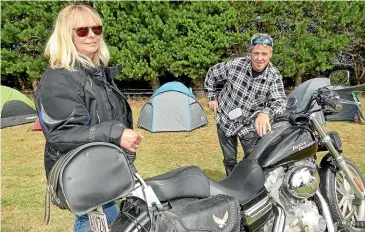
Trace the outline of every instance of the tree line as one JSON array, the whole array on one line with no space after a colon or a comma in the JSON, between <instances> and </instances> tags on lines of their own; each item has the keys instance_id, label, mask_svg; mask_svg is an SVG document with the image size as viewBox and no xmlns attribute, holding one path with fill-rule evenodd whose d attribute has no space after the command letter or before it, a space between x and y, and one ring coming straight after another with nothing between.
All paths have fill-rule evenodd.
<instances>
[{"instance_id":1,"label":"tree line","mask_svg":"<svg viewBox=\"0 0 365 232\"><path fill-rule=\"evenodd\" d=\"M124 70L117 78L121 80L145 81L154 89L158 87L160 80L167 77L173 80L188 79L193 87L200 87L209 68L215 64L231 58L246 55L251 36L257 32L268 33L274 38L274 53L272 61L280 71L287 86L300 84L303 80L315 77L335 67L343 67L350 68L354 74L353 84L365 83L365 2L316 2L273 2L257 1L243 2L239 1L199 2L176 1L146 2L119 1L115 2L89 1L85 3L93 5L103 18L105 39L111 52L111 65L123 64ZM2 84L24 90L34 90L43 72L48 64L43 55L45 45L52 32L55 20L59 11L70 2L51 2L47 1L33 2L14 2L6 1L1 3L1 29L2 33L1 50L1 78Z\"/></svg>"}]
</instances>

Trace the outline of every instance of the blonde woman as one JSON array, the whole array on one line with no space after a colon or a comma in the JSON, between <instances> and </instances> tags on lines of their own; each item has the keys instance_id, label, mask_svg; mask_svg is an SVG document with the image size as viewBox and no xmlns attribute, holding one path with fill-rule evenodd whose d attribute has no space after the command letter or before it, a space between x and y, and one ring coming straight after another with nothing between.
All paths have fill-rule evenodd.
<instances>
[{"instance_id":1,"label":"blonde woman","mask_svg":"<svg viewBox=\"0 0 365 232\"><path fill-rule=\"evenodd\" d=\"M47 179L52 167L58 159L69 151L89 142L108 142L118 145L126 150L130 159L134 161L136 150L144 137L132 129L132 114L130 106L113 81L114 77L121 71L121 67L107 67L110 56L108 49L103 39L103 27L101 19L97 12L90 5L74 4L63 8L57 18L54 31L47 44L44 55L49 59L49 65L42 78L35 95L37 108L43 132L46 138L45 153L45 167ZM78 232L90 231L88 215L76 216L74 230ZM112 222L118 214L119 210L115 202L103 206L106 214L108 223Z\"/></svg>"}]
</instances>

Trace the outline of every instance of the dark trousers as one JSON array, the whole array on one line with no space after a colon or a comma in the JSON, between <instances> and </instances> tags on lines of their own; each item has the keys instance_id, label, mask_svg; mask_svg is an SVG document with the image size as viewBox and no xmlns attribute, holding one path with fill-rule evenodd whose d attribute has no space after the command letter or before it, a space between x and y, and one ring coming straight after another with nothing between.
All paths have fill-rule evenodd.
<instances>
[{"instance_id":1,"label":"dark trousers","mask_svg":"<svg viewBox=\"0 0 365 232\"><path fill-rule=\"evenodd\" d=\"M255 132L252 132L248 134L242 138L239 138L236 134L235 136L227 137L223 131L219 126L217 123L217 128L218 136L224 159L223 158L223 162L226 172L227 177L233 170L237 163L237 150L238 144L237 140L239 139L240 142L242 146L244 152L244 156L247 156L253 149L261 137Z\"/></svg>"}]
</instances>

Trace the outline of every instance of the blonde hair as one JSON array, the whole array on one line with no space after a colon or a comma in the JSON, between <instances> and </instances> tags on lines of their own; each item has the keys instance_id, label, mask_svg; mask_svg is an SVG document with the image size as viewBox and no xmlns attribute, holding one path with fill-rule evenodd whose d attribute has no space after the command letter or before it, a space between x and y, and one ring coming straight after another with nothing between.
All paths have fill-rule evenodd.
<instances>
[{"instance_id":1,"label":"blonde hair","mask_svg":"<svg viewBox=\"0 0 365 232\"><path fill-rule=\"evenodd\" d=\"M75 66L78 62L87 67L96 67L101 65L100 60L105 67L108 64L110 57L109 51L105 43L102 34L99 47L92 59L91 59L77 51L72 39L72 34L74 23L81 19L92 20L98 24L96 25L102 25L102 21L99 15L91 6L82 4L71 4L61 10L56 20L55 28L46 46L44 54L49 60L51 68L64 68L70 70L75 70Z\"/></svg>"},{"instance_id":2,"label":"blonde hair","mask_svg":"<svg viewBox=\"0 0 365 232\"><path fill-rule=\"evenodd\" d=\"M251 38L249 50L251 52L254 46L253 44L253 40L260 37L269 39L270 41L271 39L272 46L270 46L272 52L274 43L272 38L269 34L265 33L257 33L255 34L251 37Z\"/></svg>"}]
</instances>

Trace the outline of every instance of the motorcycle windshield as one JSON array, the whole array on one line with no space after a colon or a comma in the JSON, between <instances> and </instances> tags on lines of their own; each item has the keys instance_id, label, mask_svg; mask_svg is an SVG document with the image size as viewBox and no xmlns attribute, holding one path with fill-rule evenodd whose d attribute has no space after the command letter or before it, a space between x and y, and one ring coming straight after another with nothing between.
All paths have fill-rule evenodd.
<instances>
[{"instance_id":1,"label":"motorcycle windshield","mask_svg":"<svg viewBox=\"0 0 365 232\"><path fill-rule=\"evenodd\" d=\"M310 98L319 88L330 86L330 80L327 78L315 78L304 82L294 89L289 95L287 99L286 107L286 111L289 112L299 112L305 109L306 105L307 105ZM319 107L316 103L313 107Z\"/></svg>"}]
</instances>

